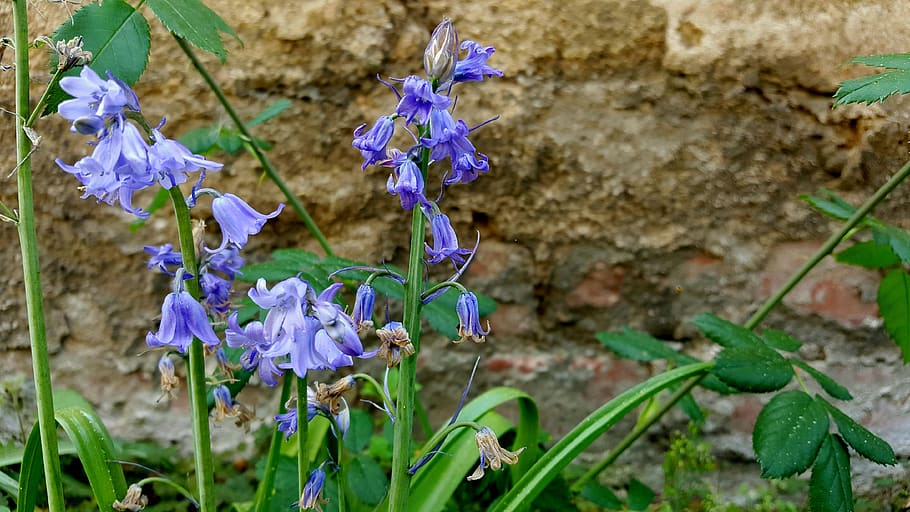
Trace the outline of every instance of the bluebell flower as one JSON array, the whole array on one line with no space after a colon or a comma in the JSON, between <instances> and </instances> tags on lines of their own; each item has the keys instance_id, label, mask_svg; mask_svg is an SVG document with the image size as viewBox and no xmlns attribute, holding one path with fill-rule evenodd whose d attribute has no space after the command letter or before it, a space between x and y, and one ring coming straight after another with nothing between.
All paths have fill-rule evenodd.
<instances>
[{"instance_id":1,"label":"bluebell flower","mask_svg":"<svg viewBox=\"0 0 910 512\"><path fill-rule=\"evenodd\" d=\"M237 312L228 317L227 326L225 333L225 341L228 347L235 348L244 348L245 350L241 356L240 361L244 369L250 371L255 369L261 381L269 386L275 386L277 382L276 376L283 374L277 367L273 358L262 356L262 350L267 349L270 343L265 337L262 323L258 321L250 321L242 329L239 325Z\"/></svg>"},{"instance_id":2,"label":"bluebell flower","mask_svg":"<svg viewBox=\"0 0 910 512\"><path fill-rule=\"evenodd\" d=\"M256 286L248 291L248 295L257 306L268 311L264 325L265 337L274 343L279 339L279 335L292 333L295 329L303 327L305 322L303 306L309 285L305 281L293 276L278 283L269 291L265 279L261 278L256 282Z\"/></svg>"},{"instance_id":3,"label":"bluebell flower","mask_svg":"<svg viewBox=\"0 0 910 512\"><path fill-rule=\"evenodd\" d=\"M213 329L206 314L204 307L186 291L182 290L167 295L163 303L161 313L161 322L157 333L149 332L146 338L147 345L151 347L170 346L184 354L195 336L201 342L210 347L217 346L220 342Z\"/></svg>"},{"instance_id":4,"label":"bluebell flower","mask_svg":"<svg viewBox=\"0 0 910 512\"><path fill-rule=\"evenodd\" d=\"M473 41L467 40L461 44L461 50L468 50L468 55L456 63L453 78L454 82L482 81L484 77L503 76L503 71L495 69L487 65L487 61L495 51L494 47L490 46L484 47Z\"/></svg>"},{"instance_id":5,"label":"bluebell flower","mask_svg":"<svg viewBox=\"0 0 910 512\"><path fill-rule=\"evenodd\" d=\"M525 449L525 446L513 452L505 449L501 446L495 433L487 427L483 427L475 434L475 439L476 445L479 451L479 464L475 471L466 479L470 481L477 480L484 476L484 470L487 466L497 472L502 468L503 463L513 465L517 463L519 454Z\"/></svg>"},{"instance_id":6,"label":"bluebell flower","mask_svg":"<svg viewBox=\"0 0 910 512\"><path fill-rule=\"evenodd\" d=\"M406 124L410 124L416 119L419 124L425 124L429 119L431 108L442 109L447 109L451 103L451 98L435 93L431 84L427 80L411 75L404 80L403 89L404 95L400 100L396 110L396 114L405 117Z\"/></svg>"},{"instance_id":7,"label":"bluebell flower","mask_svg":"<svg viewBox=\"0 0 910 512\"><path fill-rule=\"evenodd\" d=\"M356 330L352 319L345 313L341 307L333 302L335 294L343 287L343 283L335 283L323 291L312 305L314 315L319 319L327 336L338 344L338 349L350 356L360 356L363 352L363 347Z\"/></svg>"},{"instance_id":8,"label":"bluebell flower","mask_svg":"<svg viewBox=\"0 0 910 512\"><path fill-rule=\"evenodd\" d=\"M409 357L415 353L415 349L410 339L409 334L401 322L392 321L376 331L381 343L380 347L377 352L377 357L386 361L388 369L398 365L403 357Z\"/></svg>"},{"instance_id":9,"label":"bluebell flower","mask_svg":"<svg viewBox=\"0 0 910 512\"><path fill-rule=\"evenodd\" d=\"M154 144L150 146L148 152L149 166L159 184L166 190L183 183L187 180L187 173L202 169L209 170L220 170L224 164L207 160L203 156L194 154L179 142L167 138L157 129L152 129L151 134Z\"/></svg>"},{"instance_id":10,"label":"bluebell flower","mask_svg":"<svg viewBox=\"0 0 910 512\"><path fill-rule=\"evenodd\" d=\"M403 209L406 210L412 210L416 204L429 204L424 195L424 181L423 176L418 166L407 154L395 151L391 162L394 167L394 172L389 177L387 184L387 191L393 195L398 195ZM397 183L395 179L397 176Z\"/></svg>"},{"instance_id":11,"label":"bluebell flower","mask_svg":"<svg viewBox=\"0 0 910 512\"><path fill-rule=\"evenodd\" d=\"M352 144L356 149L360 150L364 160L362 167L363 170L369 165L382 161L387 159L386 147L394 132L394 122L391 116L384 116L379 118L371 129L365 133L362 133L367 124L360 125L354 132L355 137Z\"/></svg>"},{"instance_id":12,"label":"bluebell flower","mask_svg":"<svg viewBox=\"0 0 910 512\"><path fill-rule=\"evenodd\" d=\"M321 505L327 501L322 498L322 493L326 477L326 473L321 466L312 471L308 478L299 501L296 505L301 509L310 510L321 510Z\"/></svg>"},{"instance_id":13,"label":"bluebell flower","mask_svg":"<svg viewBox=\"0 0 910 512\"><path fill-rule=\"evenodd\" d=\"M357 289L353 311L351 316L358 333L368 329L372 328L373 324L372 320L375 302L375 290L370 284L361 284Z\"/></svg>"},{"instance_id":14,"label":"bluebell flower","mask_svg":"<svg viewBox=\"0 0 910 512\"><path fill-rule=\"evenodd\" d=\"M480 154L476 156L476 148L468 138L470 130L464 120L455 121L447 110L432 109L430 124L430 137L421 138L421 144L425 147L431 148L431 158L437 162L449 158L452 165L452 173L444 182L448 185L460 181L467 184L477 178L477 172L485 172L489 169L487 155Z\"/></svg>"},{"instance_id":15,"label":"bluebell flower","mask_svg":"<svg viewBox=\"0 0 910 512\"><path fill-rule=\"evenodd\" d=\"M292 397L286 405L286 412L275 416L278 430L285 433L285 439L287 439L292 435L297 432L298 428L297 409L300 405L300 401L296 397ZM307 412L307 422L312 421L313 418L321 412L318 408L314 396L314 392L308 385L306 402Z\"/></svg>"},{"instance_id":16,"label":"bluebell flower","mask_svg":"<svg viewBox=\"0 0 910 512\"><path fill-rule=\"evenodd\" d=\"M451 259L453 263L460 264L464 262L464 255L470 254L470 250L459 247L456 233L452 227L448 216L442 213L435 213L430 218L430 227L433 240L433 246L425 244L426 251L429 256L428 261L433 264L438 264L447 258Z\"/></svg>"},{"instance_id":17,"label":"bluebell flower","mask_svg":"<svg viewBox=\"0 0 910 512\"><path fill-rule=\"evenodd\" d=\"M423 56L424 68L427 75L431 80L435 80L438 84L443 85L451 81L458 55L458 36L454 25L449 18L445 18L433 31Z\"/></svg>"},{"instance_id":18,"label":"bluebell flower","mask_svg":"<svg viewBox=\"0 0 910 512\"><path fill-rule=\"evenodd\" d=\"M208 306L209 311L215 315L223 315L228 312L230 304L230 299L231 283L230 281L210 272L202 272L200 276L200 284L205 305Z\"/></svg>"},{"instance_id":19,"label":"bluebell flower","mask_svg":"<svg viewBox=\"0 0 910 512\"><path fill-rule=\"evenodd\" d=\"M210 251L206 258L206 265L208 269L220 272L224 274L230 279L234 279L237 275L241 274L240 270L246 261L239 255L239 249L230 245L220 250Z\"/></svg>"},{"instance_id":20,"label":"bluebell flower","mask_svg":"<svg viewBox=\"0 0 910 512\"><path fill-rule=\"evenodd\" d=\"M490 330L488 325L485 331L480 323L478 304L476 296L471 292L461 293L456 304L456 312L459 319L458 333L461 338L454 343L460 343L469 340L479 343L485 342L485 336L489 334Z\"/></svg>"},{"instance_id":21,"label":"bluebell flower","mask_svg":"<svg viewBox=\"0 0 910 512\"><path fill-rule=\"evenodd\" d=\"M476 180L480 172L485 172L489 171L488 157L484 154L480 153L467 152L459 155L456 159L452 161L452 173L443 181L447 185L451 185L458 182L465 183L469 183Z\"/></svg>"},{"instance_id":22,"label":"bluebell flower","mask_svg":"<svg viewBox=\"0 0 910 512\"><path fill-rule=\"evenodd\" d=\"M105 118L115 116L121 116L124 108L136 111L140 110L138 98L129 86L108 72L108 80L104 80L88 66L84 66L78 77L74 76L65 77L60 80L60 87L74 98L60 103L58 111L61 116L71 121L91 116L99 118Z\"/></svg>"},{"instance_id":23,"label":"bluebell flower","mask_svg":"<svg viewBox=\"0 0 910 512\"><path fill-rule=\"evenodd\" d=\"M162 272L171 275L175 274L169 267L178 267L182 265L182 256L180 252L173 252L173 244L165 244L161 246L144 246L144 251L151 255L147 267L150 271L155 266Z\"/></svg>"},{"instance_id":24,"label":"bluebell flower","mask_svg":"<svg viewBox=\"0 0 910 512\"><path fill-rule=\"evenodd\" d=\"M240 198L233 194L227 193L213 199L211 207L212 213L221 228L222 234L222 244L215 250L221 250L231 244L242 248L247 242L249 236L258 234L267 220L276 217L283 210L284 204L280 204L276 210L269 214L262 214L256 211Z\"/></svg>"}]
</instances>

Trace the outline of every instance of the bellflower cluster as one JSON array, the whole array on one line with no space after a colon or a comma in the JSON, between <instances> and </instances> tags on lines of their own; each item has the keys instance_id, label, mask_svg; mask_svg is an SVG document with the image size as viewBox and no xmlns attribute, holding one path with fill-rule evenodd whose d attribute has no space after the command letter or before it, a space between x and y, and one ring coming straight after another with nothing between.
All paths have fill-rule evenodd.
<instances>
[{"instance_id":1,"label":"bellflower cluster","mask_svg":"<svg viewBox=\"0 0 910 512\"><path fill-rule=\"evenodd\" d=\"M239 273L244 261L236 247L228 246L215 251L203 251L203 256L199 265L199 281L202 292L203 304L211 316L222 317L228 313L230 302L230 293L233 280ZM162 272L173 276L177 270L182 268L182 253L174 251L172 244L165 244L161 246L144 246L145 252L151 255L147 265L148 269L156 268Z\"/></svg>"},{"instance_id":2,"label":"bellflower cluster","mask_svg":"<svg viewBox=\"0 0 910 512\"><path fill-rule=\"evenodd\" d=\"M245 349L241 361L248 370L256 368L264 383L274 385L276 381L273 376L289 369L299 376L304 378L308 370L335 369L353 365L353 357L366 358L372 357L376 352L365 352L353 320L340 306L334 303L334 297L343 285L338 282L317 295L309 283L296 276L277 283L270 290L263 278L248 292L252 301L266 312L264 321L253 321L240 328L235 314L229 318L226 332L227 344L232 347Z\"/></svg>"}]
</instances>

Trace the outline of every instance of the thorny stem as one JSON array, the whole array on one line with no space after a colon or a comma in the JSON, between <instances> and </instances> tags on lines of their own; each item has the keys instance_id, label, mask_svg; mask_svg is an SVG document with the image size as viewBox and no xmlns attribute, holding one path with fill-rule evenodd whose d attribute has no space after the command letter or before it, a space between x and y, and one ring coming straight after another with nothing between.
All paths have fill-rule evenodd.
<instances>
[{"instance_id":1,"label":"thorny stem","mask_svg":"<svg viewBox=\"0 0 910 512\"><path fill-rule=\"evenodd\" d=\"M207 71L190 46L184 39L172 33L173 37L212 91L245 139L245 144L248 149L259 162L265 174L281 191L285 196L288 202L327 255L333 256L334 254L327 240L302 203L281 177L278 171L268 159L245 124L241 119L211 74Z\"/></svg>"},{"instance_id":2,"label":"thorny stem","mask_svg":"<svg viewBox=\"0 0 910 512\"><path fill-rule=\"evenodd\" d=\"M271 510L271 504L274 493L274 485L280 456L282 441L282 432L274 428L272 434L263 477L258 486L257 491L255 512L265 512ZM286 375L283 381L278 412L281 414L287 413L286 404L290 396L293 383L296 380L290 375Z\"/></svg>"},{"instance_id":3,"label":"thorny stem","mask_svg":"<svg viewBox=\"0 0 910 512\"><path fill-rule=\"evenodd\" d=\"M16 97L15 101L16 119L16 150L18 166L17 180L19 211L17 227L21 250L27 314L38 415L38 422L49 508L51 512L61 512L65 510L58 446L44 311L33 197L31 161L30 156L32 144L25 130L25 116L29 108L29 74L27 0L15 0L13 10L16 53Z\"/></svg>"},{"instance_id":4,"label":"thorny stem","mask_svg":"<svg viewBox=\"0 0 910 512\"><path fill-rule=\"evenodd\" d=\"M194 459L198 490L202 512L215 512L214 467L210 441L209 419L206 392L204 349L200 340L194 338L188 349L189 367L187 378L193 432L194 452ZM180 189L175 186L169 190L176 218L183 266L194 278L185 281L185 288L194 298L199 299L200 289L198 278L198 269L189 210Z\"/></svg>"},{"instance_id":5,"label":"thorny stem","mask_svg":"<svg viewBox=\"0 0 910 512\"><path fill-rule=\"evenodd\" d=\"M410 478L408 471L411 454L411 440L413 432L416 378L416 363L420 345L420 317L425 230L425 218L419 207L414 207L412 214L410 252L406 284L404 310L404 324L415 350L411 357L403 358L400 364L396 420L394 424L391 480L389 496L389 511L399 512L407 510ZM429 150L425 148L421 151L419 164L422 175L426 179L429 160ZM422 136L427 127L421 127Z\"/></svg>"},{"instance_id":6,"label":"thorny stem","mask_svg":"<svg viewBox=\"0 0 910 512\"><path fill-rule=\"evenodd\" d=\"M298 377L295 377L296 384L297 404L296 412L297 418L297 439L298 489L298 496L302 496L309 474L309 453L307 443L308 432L307 381L307 377Z\"/></svg>"},{"instance_id":7,"label":"thorny stem","mask_svg":"<svg viewBox=\"0 0 910 512\"><path fill-rule=\"evenodd\" d=\"M867 215L910 175L910 161L908 161L860 207L854 213L836 233L832 234L810 259L803 264L774 295L767 299L763 305L742 325L748 329L755 329L797 284L816 266L835 250L840 243L854 234L855 230ZM583 484L598 474L613 462L626 449L665 414L670 408L665 406L641 425L641 429L637 427L617 445L603 461L583 475L581 479L572 486L572 491L579 492ZM706 374L686 384L689 389L700 383ZM675 400L671 399L670 405L682 398L681 396ZM800 379L800 384L806 387Z\"/></svg>"}]
</instances>

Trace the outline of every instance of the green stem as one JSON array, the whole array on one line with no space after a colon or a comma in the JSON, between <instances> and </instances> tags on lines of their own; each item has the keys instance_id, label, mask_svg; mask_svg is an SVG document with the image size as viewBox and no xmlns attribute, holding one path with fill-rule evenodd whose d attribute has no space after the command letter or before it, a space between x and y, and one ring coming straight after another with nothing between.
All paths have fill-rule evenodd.
<instances>
[{"instance_id":1,"label":"green stem","mask_svg":"<svg viewBox=\"0 0 910 512\"><path fill-rule=\"evenodd\" d=\"M26 127L31 127L37 120L40 116L46 104L52 89L59 81L63 75L63 71L58 69L52 77L45 89L37 104L32 111L25 124Z\"/></svg>"},{"instance_id":2,"label":"green stem","mask_svg":"<svg viewBox=\"0 0 910 512\"><path fill-rule=\"evenodd\" d=\"M336 442L337 457L336 466L337 466L336 481L338 489L338 499L337 508L338 512L346 512L346 476L344 470L344 445L342 432L340 426L333 416L328 416L334 427Z\"/></svg>"},{"instance_id":3,"label":"green stem","mask_svg":"<svg viewBox=\"0 0 910 512\"><path fill-rule=\"evenodd\" d=\"M571 487L572 493L580 493L586 483L592 479L609 466L627 449L680 400L687 394L703 379L703 375L690 380L672 394L668 401L664 403L655 411L639 424L614 447L608 455L595 466L591 468L577 481Z\"/></svg>"},{"instance_id":4,"label":"green stem","mask_svg":"<svg viewBox=\"0 0 910 512\"><path fill-rule=\"evenodd\" d=\"M285 196L288 202L327 255L333 256L334 254L327 240L302 203L281 177L278 171L268 159L245 124L241 119L211 74L207 71L190 46L184 39L172 33L173 37L212 91L245 139L246 147L259 162L268 178L273 181Z\"/></svg>"},{"instance_id":5,"label":"green stem","mask_svg":"<svg viewBox=\"0 0 910 512\"><path fill-rule=\"evenodd\" d=\"M25 131L25 115L29 108L29 76L27 0L15 0L14 5L14 21L16 57L16 153L19 164L17 177L19 212L18 233L21 251L26 303L38 416L39 432L47 491L49 511L55 512L64 510L63 488L58 449L56 421L54 411L53 396L40 273L39 254L35 221L30 152L33 147Z\"/></svg>"},{"instance_id":6,"label":"green stem","mask_svg":"<svg viewBox=\"0 0 910 512\"><path fill-rule=\"evenodd\" d=\"M754 313L744 325L747 329L754 329L810 271L827 256L846 238L850 235L852 230L861 223L864 218L903 181L910 175L910 161L908 161L854 213L838 231L826 240L822 247L793 274L787 282Z\"/></svg>"},{"instance_id":7,"label":"green stem","mask_svg":"<svg viewBox=\"0 0 910 512\"><path fill-rule=\"evenodd\" d=\"M298 429L296 435L298 452L297 456L298 470L298 497L303 495L304 488L309 476L309 454L307 442L308 432L307 381L307 377L296 377L297 408L296 409Z\"/></svg>"},{"instance_id":8,"label":"green stem","mask_svg":"<svg viewBox=\"0 0 910 512\"><path fill-rule=\"evenodd\" d=\"M200 340L194 339L188 348L189 364L187 379L192 421L194 448L194 458L201 512L215 512L214 466L210 440L209 421L206 392L204 349ZM198 269L189 211L182 193L178 187L173 187L169 190L176 218L183 266L194 278L185 281L185 288L193 297L198 299L200 295L200 288L198 280Z\"/></svg>"},{"instance_id":9,"label":"green stem","mask_svg":"<svg viewBox=\"0 0 910 512\"><path fill-rule=\"evenodd\" d=\"M172 488L189 500L190 502L195 503L196 501L195 497L184 487L173 481L167 478L157 477L148 477L138 481L135 485L142 487L147 484L151 484L158 483L163 484Z\"/></svg>"},{"instance_id":10,"label":"green stem","mask_svg":"<svg viewBox=\"0 0 910 512\"><path fill-rule=\"evenodd\" d=\"M396 420L394 424L392 464L389 498L389 510L397 512L407 510L410 477L408 470L411 454L411 442L413 431L416 377L416 363L419 352L421 295L425 230L425 217L418 207L414 207L412 214L410 249L404 306L404 324L415 350L415 354L402 360L400 364ZM429 151L425 149L421 152L420 167L422 174L426 178L429 159Z\"/></svg>"},{"instance_id":11,"label":"green stem","mask_svg":"<svg viewBox=\"0 0 910 512\"><path fill-rule=\"evenodd\" d=\"M460 428L471 428L478 432L483 428L483 425L473 421L457 421L450 424L448 424L433 435L424 445L419 455L424 456L438 444L446 438L453 431Z\"/></svg>"},{"instance_id":12,"label":"green stem","mask_svg":"<svg viewBox=\"0 0 910 512\"><path fill-rule=\"evenodd\" d=\"M283 433L274 427L267 457L266 466L264 471L263 478L260 482L257 489L256 504L254 508L255 512L266 512L271 510L271 504L274 493L275 481L281 449ZM286 405L291 393L292 386L295 379L290 375L286 375L283 381L278 411L280 415L287 412Z\"/></svg>"}]
</instances>

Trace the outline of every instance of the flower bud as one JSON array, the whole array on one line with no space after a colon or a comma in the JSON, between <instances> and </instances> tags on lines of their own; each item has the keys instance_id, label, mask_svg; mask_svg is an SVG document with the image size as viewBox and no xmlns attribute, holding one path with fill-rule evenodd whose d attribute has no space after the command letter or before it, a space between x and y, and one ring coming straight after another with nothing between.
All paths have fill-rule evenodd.
<instances>
[{"instance_id":1,"label":"flower bud","mask_svg":"<svg viewBox=\"0 0 910 512\"><path fill-rule=\"evenodd\" d=\"M434 29L424 55L424 65L426 73L430 80L438 84L444 84L452 80L458 55L458 36L455 28L450 19L446 18Z\"/></svg>"}]
</instances>

